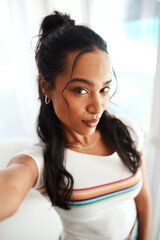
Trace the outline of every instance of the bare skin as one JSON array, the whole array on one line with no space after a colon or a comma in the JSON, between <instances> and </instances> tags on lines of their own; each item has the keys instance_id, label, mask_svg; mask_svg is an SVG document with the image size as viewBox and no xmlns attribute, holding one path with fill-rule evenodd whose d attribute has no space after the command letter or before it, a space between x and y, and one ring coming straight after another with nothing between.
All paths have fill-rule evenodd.
<instances>
[{"instance_id":1,"label":"bare skin","mask_svg":"<svg viewBox=\"0 0 160 240\"><path fill-rule=\"evenodd\" d=\"M46 92L48 85L43 76L40 76L40 80L42 91L52 100L56 114L61 122L61 126L66 143L74 145L87 146L91 145L96 139L98 133L99 136L94 148L84 149L72 147L67 147L75 151L95 155L107 156L112 154L114 151L109 144L104 143L102 137L97 130L97 125L99 120L109 103L109 90L111 83L111 75L109 59L106 53L99 50L94 52L82 54L78 60L73 71L72 80L63 93L62 92L70 78L73 62L77 53L70 53L68 60L68 67L66 73L57 77L55 88ZM38 177L38 169L33 159L24 155L12 159L8 165L7 169L0 171L0 190L1 194L0 201L0 220L7 218L16 211L30 189L30 188L34 186ZM148 240L148 236L150 225L150 199L147 185L144 161L143 162L142 168L143 180L143 186L141 192L135 199L136 203L140 228L140 240Z\"/></svg>"},{"instance_id":2,"label":"bare skin","mask_svg":"<svg viewBox=\"0 0 160 240\"><path fill-rule=\"evenodd\" d=\"M139 224L139 231L138 240L148 240L149 238L150 231L151 225L151 198L148 186L147 181L146 167L144 153L142 156L142 163L141 168L143 179L143 185L141 191L135 199L136 206L137 208L137 212Z\"/></svg>"},{"instance_id":3,"label":"bare skin","mask_svg":"<svg viewBox=\"0 0 160 240\"><path fill-rule=\"evenodd\" d=\"M19 207L21 203L24 199L28 192L35 184L38 177L38 170L36 165L33 159L27 156L20 156L13 158L8 165L8 167L0 172L0 190L1 194L0 199L0 221L14 214Z\"/></svg>"},{"instance_id":4,"label":"bare skin","mask_svg":"<svg viewBox=\"0 0 160 240\"><path fill-rule=\"evenodd\" d=\"M138 240L149 240L149 237L151 225L151 199L147 181L146 166L145 161L144 154L142 154L142 159L141 172L142 170L143 183L141 191L135 199L136 206L137 210L138 222ZM128 237L124 240L129 240L131 233L130 233ZM143 153L143 150L142 151Z\"/></svg>"}]
</instances>

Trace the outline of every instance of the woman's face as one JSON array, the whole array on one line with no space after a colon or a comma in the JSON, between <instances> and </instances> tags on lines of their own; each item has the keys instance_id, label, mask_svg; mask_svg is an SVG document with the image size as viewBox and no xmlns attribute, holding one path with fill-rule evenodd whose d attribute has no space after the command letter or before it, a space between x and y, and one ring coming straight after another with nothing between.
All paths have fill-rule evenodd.
<instances>
[{"instance_id":1,"label":"woman's face","mask_svg":"<svg viewBox=\"0 0 160 240\"><path fill-rule=\"evenodd\" d=\"M109 89L111 82L111 73L109 60L107 55L104 51L97 50L93 52L88 52L81 55L78 59L75 65L70 83L66 88L66 86L69 80L70 80L73 63L75 58L78 53L71 53L69 56L69 61L68 68L65 74L62 76L57 77L55 86L54 90L51 90L48 95L51 99L53 103L54 109L57 116L61 122L64 130L70 131L83 136L88 136L93 134L100 119L100 118L107 107L109 102ZM65 89L62 96L62 92L65 87Z\"/></svg>"}]
</instances>

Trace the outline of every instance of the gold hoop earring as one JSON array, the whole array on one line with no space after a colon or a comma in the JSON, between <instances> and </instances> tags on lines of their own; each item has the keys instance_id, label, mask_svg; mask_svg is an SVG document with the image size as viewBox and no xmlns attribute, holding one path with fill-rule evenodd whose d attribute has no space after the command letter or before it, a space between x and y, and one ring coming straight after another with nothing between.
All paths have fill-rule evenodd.
<instances>
[{"instance_id":1,"label":"gold hoop earring","mask_svg":"<svg viewBox=\"0 0 160 240\"><path fill-rule=\"evenodd\" d=\"M47 96L46 94L45 99L45 104L49 105L48 104L50 103L50 100Z\"/></svg>"}]
</instances>

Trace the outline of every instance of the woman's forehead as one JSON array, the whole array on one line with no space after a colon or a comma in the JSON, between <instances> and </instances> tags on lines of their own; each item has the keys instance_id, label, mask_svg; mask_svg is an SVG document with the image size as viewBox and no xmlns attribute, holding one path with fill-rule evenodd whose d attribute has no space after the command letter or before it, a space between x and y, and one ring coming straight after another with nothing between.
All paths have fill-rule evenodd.
<instances>
[{"instance_id":1,"label":"woman's forehead","mask_svg":"<svg viewBox=\"0 0 160 240\"><path fill-rule=\"evenodd\" d=\"M99 70L103 68L104 68L104 70L110 71L110 64L108 56L106 52L101 50L96 50L94 51L81 53L81 52L74 53L70 53L68 56L68 67L67 69L71 74L72 70L72 69L74 65L73 74L79 73L77 74L89 73L89 71L94 72L95 70Z\"/></svg>"},{"instance_id":2,"label":"woman's forehead","mask_svg":"<svg viewBox=\"0 0 160 240\"><path fill-rule=\"evenodd\" d=\"M73 52L68 54L67 63L67 67L65 73L57 79L59 81L56 81L59 86L59 84L63 85L66 84L74 77L79 77L86 78L90 80L97 77L101 77L104 81L109 79L110 77L110 71L111 69L109 60L108 56L106 52L101 50L97 50L83 53L79 56L80 52ZM77 56L78 55L79 55L77 59L76 58ZM76 59L76 63L75 60L75 58Z\"/></svg>"},{"instance_id":3,"label":"woman's forehead","mask_svg":"<svg viewBox=\"0 0 160 240\"><path fill-rule=\"evenodd\" d=\"M68 57L68 61L70 64L72 66L76 58L76 63L78 62L82 62L86 60L90 62L91 62L92 59L98 59L96 58L100 59L100 58L105 60L105 61L109 60L108 57L107 53L106 52L99 49L94 49L96 50L77 51L69 53L67 59Z\"/></svg>"}]
</instances>

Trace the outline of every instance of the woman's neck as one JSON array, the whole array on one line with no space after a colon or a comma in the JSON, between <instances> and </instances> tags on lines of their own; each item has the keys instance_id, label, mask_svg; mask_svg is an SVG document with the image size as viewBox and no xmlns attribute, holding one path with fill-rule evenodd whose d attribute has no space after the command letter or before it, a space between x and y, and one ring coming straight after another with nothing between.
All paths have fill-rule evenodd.
<instances>
[{"instance_id":1,"label":"woman's neck","mask_svg":"<svg viewBox=\"0 0 160 240\"><path fill-rule=\"evenodd\" d=\"M94 143L98 137L99 135L99 131L97 130L94 131L93 134L89 135L81 135L77 133L70 129L69 129L62 125L61 127L64 139L66 143L66 144L82 146L82 147L86 147Z\"/></svg>"}]
</instances>

